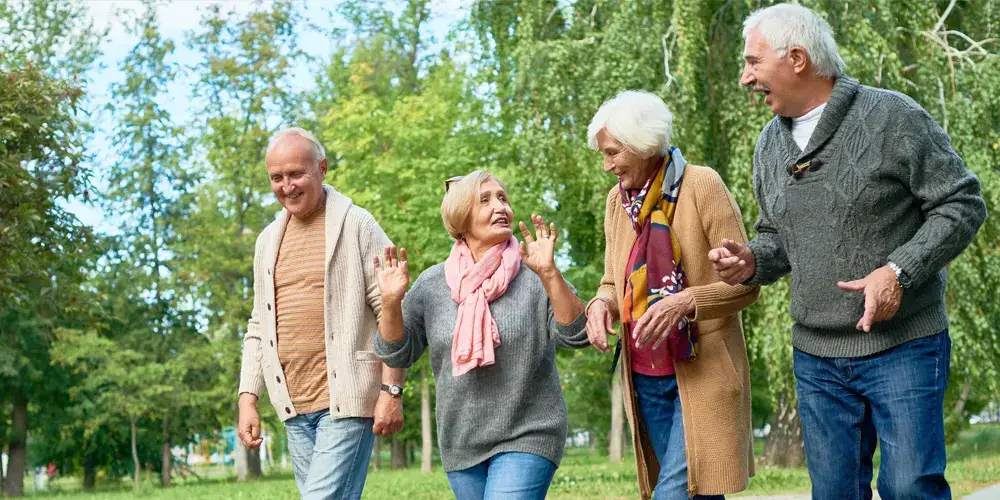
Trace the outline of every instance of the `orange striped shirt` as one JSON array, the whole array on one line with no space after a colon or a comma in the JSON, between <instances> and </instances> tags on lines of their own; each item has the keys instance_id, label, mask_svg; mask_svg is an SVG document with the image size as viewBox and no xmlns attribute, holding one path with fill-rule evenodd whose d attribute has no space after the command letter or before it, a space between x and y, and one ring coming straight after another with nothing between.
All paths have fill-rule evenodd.
<instances>
[{"instance_id":1,"label":"orange striped shirt","mask_svg":"<svg viewBox=\"0 0 1000 500\"><path fill-rule=\"evenodd\" d=\"M274 276L278 347L278 356L295 410L299 414L311 413L329 408L330 400L327 371L324 319L324 295L325 209L320 209L317 213L304 219L291 216L281 241Z\"/></svg>"}]
</instances>

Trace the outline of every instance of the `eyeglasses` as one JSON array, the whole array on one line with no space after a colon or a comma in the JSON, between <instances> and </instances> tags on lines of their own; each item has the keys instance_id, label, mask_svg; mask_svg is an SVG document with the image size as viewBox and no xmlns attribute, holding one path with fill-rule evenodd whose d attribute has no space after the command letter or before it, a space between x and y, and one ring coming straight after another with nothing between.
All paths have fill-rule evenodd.
<instances>
[{"instance_id":1,"label":"eyeglasses","mask_svg":"<svg viewBox=\"0 0 1000 500\"><path fill-rule=\"evenodd\" d=\"M446 180L445 182L446 194L450 188L451 184L455 182L459 181L465 177L463 176L455 176Z\"/></svg>"}]
</instances>

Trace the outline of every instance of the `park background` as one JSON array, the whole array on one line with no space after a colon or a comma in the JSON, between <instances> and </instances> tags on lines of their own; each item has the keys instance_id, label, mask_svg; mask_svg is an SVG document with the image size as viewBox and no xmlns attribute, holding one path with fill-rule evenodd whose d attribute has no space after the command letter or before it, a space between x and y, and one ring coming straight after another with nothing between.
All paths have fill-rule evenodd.
<instances>
[{"instance_id":1,"label":"park background","mask_svg":"<svg viewBox=\"0 0 1000 500\"><path fill-rule=\"evenodd\" d=\"M281 126L300 125L315 132L326 147L330 168L326 181L371 212L396 244L407 247L414 275L445 258L451 244L438 215L444 179L482 167L505 180L519 220L534 211L560 224L559 265L585 300L593 296L603 268L603 208L614 178L603 173L599 154L586 148L586 126L601 103L623 89L645 89L661 95L675 114L674 141L690 162L716 168L736 198L750 236L757 211L751 185L753 146L771 112L737 83L742 67L741 22L749 12L772 2L753 0L581 0L269 2L0 0L0 435L3 493L91 498L295 498L285 447L283 427L265 399L259 404L268 440L258 453L242 449L233 434L241 339L251 310L253 245L257 235L280 209L269 189L262 159L269 135ZM831 23L849 74L863 83L906 93L926 108L946 130L967 166L980 177L991 216L1000 196L1000 4L996 0L802 0ZM960 495L1000 480L1000 222L992 215L969 248L950 265L947 298L954 346L945 410L950 480ZM590 350L559 352L558 361L570 416L569 452L549 492L553 498L636 497L635 475L617 382L610 375L610 356ZM743 317L750 361L758 469L751 493L808 492L792 373L787 279L769 287ZM406 427L377 446L365 497L445 498L450 493L436 454L433 415L434 382L424 358L409 373L404 399Z\"/></svg>"}]
</instances>

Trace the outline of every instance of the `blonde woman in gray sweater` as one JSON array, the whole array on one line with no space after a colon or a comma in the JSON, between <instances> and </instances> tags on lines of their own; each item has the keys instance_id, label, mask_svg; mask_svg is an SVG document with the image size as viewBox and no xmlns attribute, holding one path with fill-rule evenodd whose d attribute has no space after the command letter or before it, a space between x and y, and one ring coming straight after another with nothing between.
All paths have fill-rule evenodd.
<instances>
[{"instance_id":1,"label":"blonde woman in gray sweater","mask_svg":"<svg viewBox=\"0 0 1000 500\"><path fill-rule=\"evenodd\" d=\"M375 263L382 296L382 315L374 352L390 367L409 367L428 349L436 383L436 407L441 460L457 499L543 499L562 456L567 430L567 412L555 363L555 347L583 348L589 345L585 327L584 306L554 264L554 250L557 237L556 227L533 214L534 237L522 221L520 227L525 242L517 243L512 230L514 214L501 181L484 170L449 180L441 214L449 234L456 240L448 260L424 271L407 293L409 278L405 251L387 246L382 264Z\"/></svg>"}]
</instances>

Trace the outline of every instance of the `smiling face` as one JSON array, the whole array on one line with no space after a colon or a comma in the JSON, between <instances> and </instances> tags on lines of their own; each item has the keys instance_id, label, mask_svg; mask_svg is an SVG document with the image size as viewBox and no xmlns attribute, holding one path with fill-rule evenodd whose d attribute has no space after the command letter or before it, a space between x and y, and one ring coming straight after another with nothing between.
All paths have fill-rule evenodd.
<instances>
[{"instance_id":1,"label":"smiling face","mask_svg":"<svg viewBox=\"0 0 1000 500\"><path fill-rule=\"evenodd\" d=\"M477 196L468 218L468 229L465 233L465 238L470 247L488 248L507 240L512 236L512 223L514 214L508 200L506 192L498 182L492 179L488 179L480 184Z\"/></svg>"},{"instance_id":2,"label":"smiling face","mask_svg":"<svg viewBox=\"0 0 1000 500\"><path fill-rule=\"evenodd\" d=\"M656 156L644 159L636 153L627 148L610 134L607 129L603 129L596 134L598 150L603 154L603 165L604 171L614 173L623 187L627 189L641 189L660 164L660 159Z\"/></svg>"},{"instance_id":3,"label":"smiling face","mask_svg":"<svg viewBox=\"0 0 1000 500\"><path fill-rule=\"evenodd\" d=\"M787 117L797 117L802 115L796 94L800 83L796 68L796 57L782 57L770 46L758 28L749 31L745 44L744 55L744 70L739 83L765 96L764 101L775 115ZM796 56L801 52L802 48L796 48Z\"/></svg>"},{"instance_id":4,"label":"smiling face","mask_svg":"<svg viewBox=\"0 0 1000 500\"><path fill-rule=\"evenodd\" d=\"M267 153L265 160L272 190L280 204L294 216L305 217L315 212L324 199L322 185L327 169L326 158L321 159L317 165L315 149L309 140L297 135L288 135L279 140Z\"/></svg>"}]
</instances>

